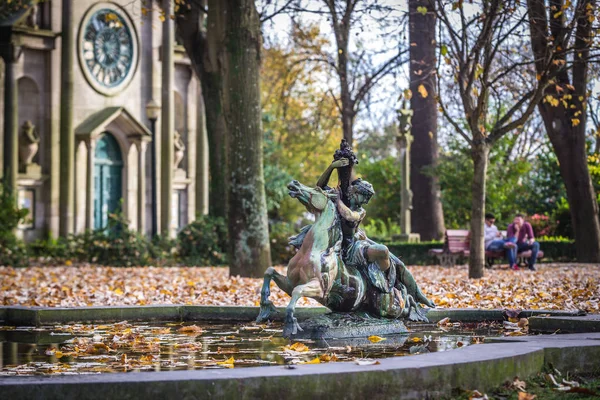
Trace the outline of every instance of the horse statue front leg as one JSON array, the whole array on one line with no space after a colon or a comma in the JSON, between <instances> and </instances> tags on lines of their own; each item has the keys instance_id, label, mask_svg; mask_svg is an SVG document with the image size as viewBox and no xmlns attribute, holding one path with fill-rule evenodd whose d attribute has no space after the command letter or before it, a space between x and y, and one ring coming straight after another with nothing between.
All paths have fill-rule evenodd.
<instances>
[{"instance_id":1,"label":"horse statue front leg","mask_svg":"<svg viewBox=\"0 0 600 400\"><path fill-rule=\"evenodd\" d=\"M323 297L323 292L321 284L317 278L314 278L305 284L299 285L294 288L293 289L290 302L287 307L285 319L285 324L283 330L283 336L287 338L302 330L294 316L295 309L297 301L302 297L321 298Z\"/></svg>"},{"instance_id":2,"label":"horse statue front leg","mask_svg":"<svg viewBox=\"0 0 600 400\"><path fill-rule=\"evenodd\" d=\"M263 322L268 320L272 313L279 313L269 298L270 294L270 283L272 279L286 294L291 295L293 287L288 278L277 272L273 267L270 267L265 271L263 285L261 291L260 312L255 322Z\"/></svg>"}]
</instances>

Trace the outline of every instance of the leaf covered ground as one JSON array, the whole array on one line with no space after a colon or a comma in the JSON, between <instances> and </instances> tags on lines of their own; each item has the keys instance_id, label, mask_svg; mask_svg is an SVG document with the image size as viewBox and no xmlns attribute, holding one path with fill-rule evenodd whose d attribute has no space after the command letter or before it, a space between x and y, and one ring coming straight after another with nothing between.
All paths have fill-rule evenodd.
<instances>
[{"instance_id":1,"label":"leaf covered ground","mask_svg":"<svg viewBox=\"0 0 600 400\"><path fill-rule=\"evenodd\" d=\"M229 277L227 267L177 267L163 268L145 267L119 268L84 265L78 266L12 268L0 266L0 305L65 307L115 305L181 304L208 305L257 305L262 279ZM541 264L537 272L504 270L497 267L486 271L483 279L469 280L467 266L459 266L450 269L437 266L419 266L409 267L423 291L441 307L459 307L526 309L558 309L573 310L578 309L593 313L600 313L600 265ZM285 306L290 298L277 288L273 288L271 298L277 306ZM300 299L299 306L318 305L315 301L308 299Z\"/></svg>"}]
</instances>

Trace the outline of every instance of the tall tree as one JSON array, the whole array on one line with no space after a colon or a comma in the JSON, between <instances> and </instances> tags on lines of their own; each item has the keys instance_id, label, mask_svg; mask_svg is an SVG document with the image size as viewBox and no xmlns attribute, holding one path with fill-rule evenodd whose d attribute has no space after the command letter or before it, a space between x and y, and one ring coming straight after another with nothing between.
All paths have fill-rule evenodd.
<instances>
[{"instance_id":1,"label":"tall tree","mask_svg":"<svg viewBox=\"0 0 600 400\"><path fill-rule=\"evenodd\" d=\"M439 239L444 230L444 220L438 178L432 172L438 161L437 123L436 84L436 16L434 10L427 11L428 4L432 9L436 5L426 0L409 0L410 86L412 93L417 93L421 85L431 94L427 97L419 96L411 96L411 106L414 122L411 131L414 138L411 148L411 185L413 193L413 213L418 217L413 219L413 230L425 240Z\"/></svg>"},{"instance_id":2,"label":"tall tree","mask_svg":"<svg viewBox=\"0 0 600 400\"><path fill-rule=\"evenodd\" d=\"M559 163L560 172L566 188L575 237L577 259L582 262L600 262L600 222L598 216L598 205L587 163L586 142L586 128L588 95L587 90L589 65L594 38L592 25L598 11L595 0L580 0L571 5L571 1L558 0L528 0L529 24L532 49L535 55L535 65L538 76L542 79L552 74L552 84L547 87L544 94L544 101L540 101L538 107Z\"/></svg>"},{"instance_id":3,"label":"tall tree","mask_svg":"<svg viewBox=\"0 0 600 400\"><path fill-rule=\"evenodd\" d=\"M263 169L263 136L261 123L260 76L260 56L262 44L259 15L253 0L228 0L220 2L217 7L222 19L225 45L223 49L223 108L228 134L228 195L228 228L230 244L228 254L231 275L253 276L257 277L262 275L271 262Z\"/></svg>"},{"instance_id":4,"label":"tall tree","mask_svg":"<svg viewBox=\"0 0 600 400\"><path fill-rule=\"evenodd\" d=\"M490 150L495 143L506 134L522 126L532 113L541 99L550 77L546 74L535 80L531 70L531 61L527 58L528 52L517 48L525 30L526 9L519 6L519 0L484 0L470 2L468 8L460 1L449 4L443 0L435 0L435 10L444 30L443 41L440 46L440 54L444 57L446 65L444 72L451 77L449 82L445 82L447 96L457 96L450 101L442 100L443 95L438 97L440 107L444 115L458 133L470 146L473 169L470 230L471 234L469 266L469 278L479 278L483 276L485 258L484 237L484 224L486 181ZM514 80L522 83L517 92L506 89ZM425 87L419 86L417 96L427 97L429 93Z\"/></svg>"},{"instance_id":5,"label":"tall tree","mask_svg":"<svg viewBox=\"0 0 600 400\"><path fill-rule=\"evenodd\" d=\"M209 155L209 215L218 217L227 218L227 156L226 145L227 133L222 101L223 82L222 69L223 60L220 50L224 45L223 16L219 10L220 0L186 0L176 4L176 26L178 35L182 42L191 61L196 75L200 80L205 111L207 136L210 150Z\"/></svg>"},{"instance_id":6,"label":"tall tree","mask_svg":"<svg viewBox=\"0 0 600 400\"><path fill-rule=\"evenodd\" d=\"M372 88L399 65L403 62L402 57L408 50L402 47L391 39L392 35L388 32L381 38L382 50L370 52L365 47L352 51L351 40L351 31L355 29L356 37L365 30L373 30L376 24L387 26L391 20L390 14L395 11L393 6L382 6L378 0L319 0L318 2L310 1L300 1L290 9L297 12L315 14L328 17L335 40L335 53L323 51L317 54L311 49L312 57L308 57L307 61L324 63L330 66L333 73L337 76L339 83L339 94L331 93L339 110L344 138L352 145L355 118ZM384 54L389 57L383 61L374 63L374 59L381 59ZM392 42L395 47L393 51L387 48Z\"/></svg>"}]
</instances>

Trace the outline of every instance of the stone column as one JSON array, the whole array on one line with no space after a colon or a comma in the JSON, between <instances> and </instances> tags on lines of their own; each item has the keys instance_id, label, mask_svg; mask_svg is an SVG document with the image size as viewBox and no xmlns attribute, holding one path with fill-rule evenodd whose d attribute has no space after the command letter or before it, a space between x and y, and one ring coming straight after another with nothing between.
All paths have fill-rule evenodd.
<instances>
[{"instance_id":1,"label":"stone column","mask_svg":"<svg viewBox=\"0 0 600 400\"><path fill-rule=\"evenodd\" d=\"M19 133L18 120L18 93L15 72L15 63L17 62L20 52L20 48L11 43L9 43L3 54L5 68L4 87L4 134L3 177L8 188L14 195L16 201L17 191L18 161L18 137Z\"/></svg>"},{"instance_id":2,"label":"stone column","mask_svg":"<svg viewBox=\"0 0 600 400\"><path fill-rule=\"evenodd\" d=\"M399 133L397 137L397 143L400 155L401 167L401 227L402 233L398 239L401 241L416 242L420 242L420 235L411 232L412 192L410 188L410 148L413 138L410 132L413 111L406 107L406 102L403 102L402 109L398 110Z\"/></svg>"},{"instance_id":3,"label":"stone column","mask_svg":"<svg viewBox=\"0 0 600 400\"><path fill-rule=\"evenodd\" d=\"M161 97L161 165L161 232L170 236L174 233L171 226L172 214L172 209L174 146L174 98L173 94L174 86L174 62L173 58L174 48L174 22L172 18L173 12L172 0L162 0L162 4L163 10L166 16L162 24L162 74Z\"/></svg>"},{"instance_id":4,"label":"stone column","mask_svg":"<svg viewBox=\"0 0 600 400\"><path fill-rule=\"evenodd\" d=\"M197 108L196 115L196 158L196 213L203 215L208 214L209 190L209 171L208 140L206 128L204 101L199 81L195 79L197 88L196 103Z\"/></svg>"},{"instance_id":5,"label":"stone column","mask_svg":"<svg viewBox=\"0 0 600 400\"><path fill-rule=\"evenodd\" d=\"M94 167L95 145L95 140L88 139L86 143L88 151L87 157L86 184L86 229L91 230L93 229L94 215L94 181L93 183L94 175Z\"/></svg>"},{"instance_id":6,"label":"stone column","mask_svg":"<svg viewBox=\"0 0 600 400\"><path fill-rule=\"evenodd\" d=\"M74 44L72 0L63 0L62 7L61 50L61 88L60 111L60 234L65 236L73 232L74 226L74 162L75 141L73 123L73 72Z\"/></svg>"},{"instance_id":7,"label":"stone column","mask_svg":"<svg viewBox=\"0 0 600 400\"><path fill-rule=\"evenodd\" d=\"M146 202L146 164L145 162L146 158L147 140L142 139L137 143L138 149L138 196L138 231L143 234L146 228L145 208Z\"/></svg>"}]
</instances>

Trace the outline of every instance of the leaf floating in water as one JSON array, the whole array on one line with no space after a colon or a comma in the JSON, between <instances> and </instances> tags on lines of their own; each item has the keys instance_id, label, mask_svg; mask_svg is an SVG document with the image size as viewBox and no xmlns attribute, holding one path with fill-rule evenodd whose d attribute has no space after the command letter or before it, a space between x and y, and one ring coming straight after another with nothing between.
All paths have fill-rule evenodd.
<instances>
[{"instance_id":1,"label":"leaf floating in water","mask_svg":"<svg viewBox=\"0 0 600 400\"><path fill-rule=\"evenodd\" d=\"M319 357L322 362L333 362L338 361L338 359L336 355L332 353L331 355L328 354L324 354Z\"/></svg>"},{"instance_id":2,"label":"leaf floating in water","mask_svg":"<svg viewBox=\"0 0 600 400\"><path fill-rule=\"evenodd\" d=\"M202 328L196 325L187 325L189 326L184 326L178 329L178 332L188 334L200 334L203 332Z\"/></svg>"},{"instance_id":3,"label":"leaf floating in water","mask_svg":"<svg viewBox=\"0 0 600 400\"><path fill-rule=\"evenodd\" d=\"M373 343L378 343L378 342L386 340L387 339L379 336L373 335L368 337L368 340Z\"/></svg>"},{"instance_id":4,"label":"leaf floating in water","mask_svg":"<svg viewBox=\"0 0 600 400\"><path fill-rule=\"evenodd\" d=\"M298 342L295 343L289 346L285 346L284 348L284 352L286 350L290 350L298 352L307 352L310 350L309 347L308 347L302 343Z\"/></svg>"},{"instance_id":5,"label":"leaf floating in water","mask_svg":"<svg viewBox=\"0 0 600 400\"><path fill-rule=\"evenodd\" d=\"M229 368L233 368L234 367L235 359L232 357L230 357L230 358L226 360L221 362L217 362L216 364L221 366Z\"/></svg>"},{"instance_id":6,"label":"leaf floating in water","mask_svg":"<svg viewBox=\"0 0 600 400\"><path fill-rule=\"evenodd\" d=\"M309 361L301 362L299 363L302 364L320 364L321 362L320 358L318 357L315 358Z\"/></svg>"}]
</instances>

